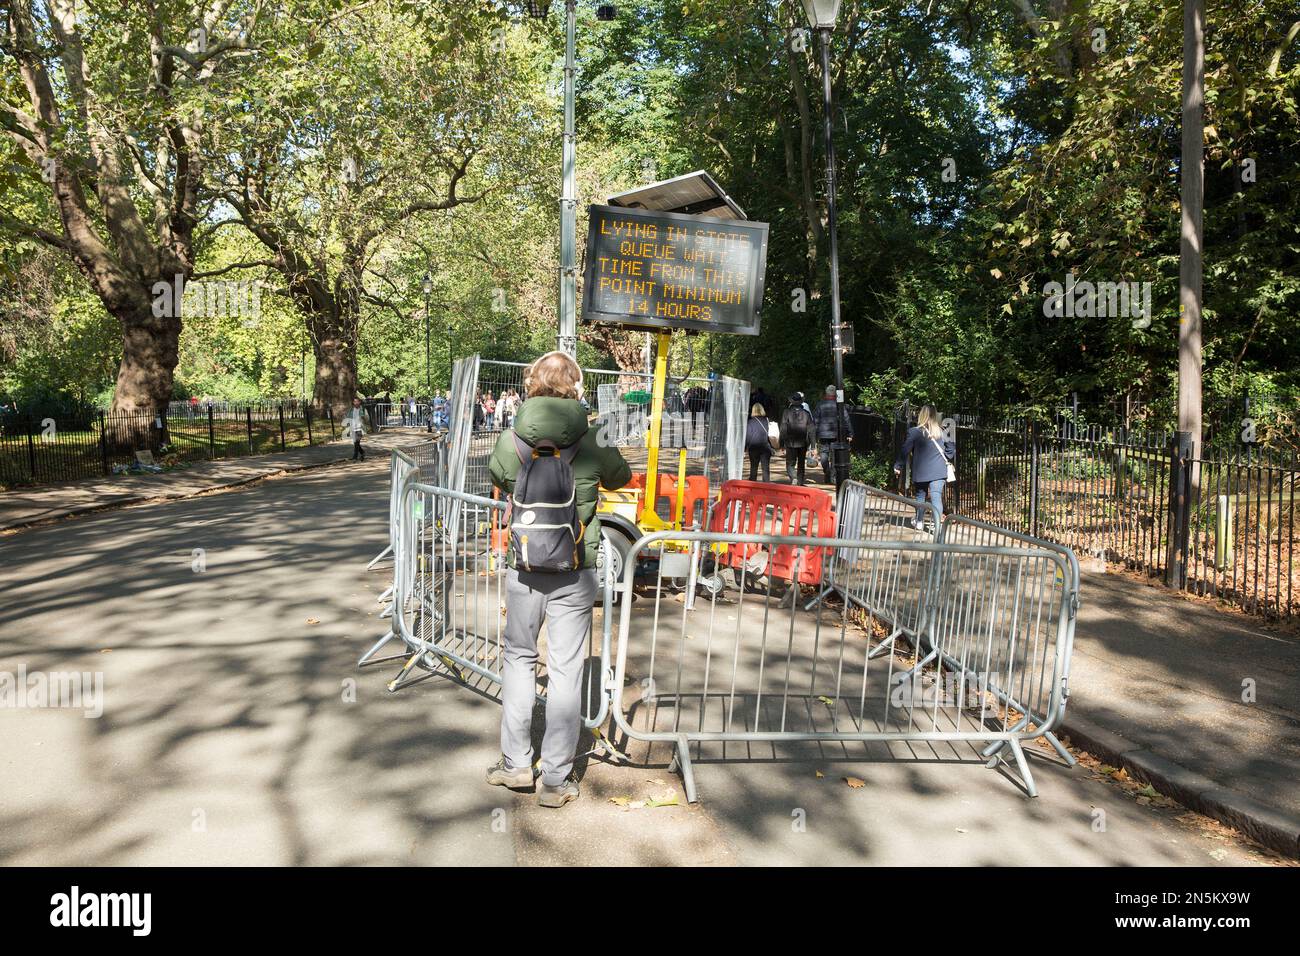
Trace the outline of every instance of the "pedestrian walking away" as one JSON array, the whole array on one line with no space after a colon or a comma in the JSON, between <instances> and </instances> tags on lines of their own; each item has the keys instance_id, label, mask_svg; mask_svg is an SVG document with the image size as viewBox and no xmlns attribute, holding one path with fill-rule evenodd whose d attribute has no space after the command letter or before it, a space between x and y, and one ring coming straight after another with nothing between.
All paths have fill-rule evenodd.
<instances>
[{"instance_id":1,"label":"pedestrian walking away","mask_svg":"<svg viewBox=\"0 0 1300 956\"><path fill-rule=\"evenodd\" d=\"M848 441L852 438L853 430L847 407L838 404L835 386L826 386L823 399L819 402L813 415L818 443L820 463L827 484L835 484L835 477L832 473L832 444L838 440ZM839 420L837 427L837 412Z\"/></svg>"},{"instance_id":2,"label":"pedestrian walking away","mask_svg":"<svg viewBox=\"0 0 1300 956\"><path fill-rule=\"evenodd\" d=\"M780 444L785 453L786 469L788 478L791 484L803 486L805 481L806 454L815 432L813 417L807 409L802 393L796 392L790 397L788 405L781 418L780 425Z\"/></svg>"},{"instance_id":3,"label":"pedestrian walking away","mask_svg":"<svg viewBox=\"0 0 1300 956\"><path fill-rule=\"evenodd\" d=\"M911 427L894 466L895 474L901 476L906 461L911 454L911 477L918 505L913 527L919 530L923 529L926 496L937 510L940 522L943 515L943 494L945 486L956 478L952 462L955 457L955 443L944 437L939 413L934 405L926 404L918 411L918 425Z\"/></svg>"},{"instance_id":4,"label":"pedestrian walking away","mask_svg":"<svg viewBox=\"0 0 1300 956\"><path fill-rule=\"evenodd\" d=\"M360 398L353 398L352 406L346 414L343 421L344 434L352 436L353 444L353 461L365 461L365 450L362 443L363 437L370 427L369 417L363 406Z\"/></svg>"},{"instance_id":5,"label":"pedestrian walking away","mask_svg":"<svg viewBox=\"0 0 1300 956\"><path fill-rule=\"evenodd\" d=\"M501 757L485 776L490 785L530 789L534 783L534 757L531 728L535 696L539 633L544 622L547 630L547 662L546 725L541 744L539 805L557 808L579 797L579 788L573 772L580 727L581 686L585 649L598 590L595 567L601 528L596 513L598 488L619 489L631 479L631 469L616 448L600 443L597 430L591 430L581 402L583 378L577 363L564 352L549 352L525 370L526 399L519 407L513 428L499 436L488 466L492 481L509 499L510 546L506 576L506 620L502 669Z\"/></svg>"},{"instance_id":6,"label":"pedestrian walking away","mask_svg":"<svg viewBox=\"0 0 1300 956\"><path fill-rule=\"evenodd\" d=\"M772 454L773 430L775 423L770 423L763 405L755 402L751 407L750 416L747 422L745 437L745 443L750 465L749 474L749 481L759 480L757 476L761 470L762 482L770 482L770 459Z\"/></svg>"}]
</instances>

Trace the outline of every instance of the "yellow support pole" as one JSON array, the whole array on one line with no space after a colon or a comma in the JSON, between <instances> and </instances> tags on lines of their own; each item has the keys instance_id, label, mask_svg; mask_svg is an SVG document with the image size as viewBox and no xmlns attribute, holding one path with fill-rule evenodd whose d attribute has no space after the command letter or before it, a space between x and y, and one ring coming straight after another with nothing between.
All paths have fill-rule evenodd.
<instances>
[{"instance_id":1,"label":"yellow support pole","mask_svg":"<svg viewBox=\"0 0 1300 956\"><path fill-rule=\"evenodd\" d=\"M642 510L642 522L655 523L658 514L655 509L659 456L659 444L666 384L671 331L658 332L648 447L645 499Z\"/></svg>"},{"instance_id":2,"label":"yellow support pole","mask_svg":"<svg viewBox=\"0 0 1300 956\"><path fill-rule=\"evenodd\" d=\"M674 523L674 530L681 530L685 525L683 512L686 489L687 455L687 449L684 444L680 450L677 483L676 516Z\"/></svg>"}]
</instances>

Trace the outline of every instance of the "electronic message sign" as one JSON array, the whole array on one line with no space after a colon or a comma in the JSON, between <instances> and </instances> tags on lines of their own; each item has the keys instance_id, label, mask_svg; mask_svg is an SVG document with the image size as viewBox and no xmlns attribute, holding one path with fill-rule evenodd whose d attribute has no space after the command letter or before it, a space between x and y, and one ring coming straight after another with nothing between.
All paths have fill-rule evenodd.
<instances>
[{"instance_id":1,"label":"electronic message sign","mask_svg":"<svg viewBox=\"0 0 1300 956\"><path fill-rule=\"evenodd\" d=\"M745 220L722 219L592 204L587 245L582 318L586 322L606 322L646 329L676 329L754 335L759 333L769 225Z\"/></svg>"}]
</instances>

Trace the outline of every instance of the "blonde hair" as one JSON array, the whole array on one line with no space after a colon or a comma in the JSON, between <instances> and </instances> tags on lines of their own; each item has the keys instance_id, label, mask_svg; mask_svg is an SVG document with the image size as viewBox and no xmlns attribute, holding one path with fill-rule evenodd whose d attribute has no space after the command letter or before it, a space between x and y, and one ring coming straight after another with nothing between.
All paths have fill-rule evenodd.
<instances>
[{"instance_id":1,"label":"blonde hair","mask_svg":"<svg viewBox=\"0 0 1300 956\"><path fill-rule=\"evenodd\" d=\"M528 397L554 397L579 400L582 394L583 377L581 369L573 358L565 352L553 351L541 356L524 370L524 387Z\"/></svg>"},{"instance_id":2,"label":"blonde hair","mask_svg":"<svg viewBox=\"0 0 1300 956\"><path fill-rule=\"evenodd\" d=\"M751 411L750 413L751 417L765 417L766 413L762 404L758 403L754 403L751 407Z\"/></svg>"},{"instance_id":3,"label":"blonde hair","mask_svg":"<svg viewBox=\"0 0 1300 956\"><path fill-rule=\"evenodd\" d=\"M937 439L941 438L943 431L939 413L935 406L927 404L922 406L918 413L918 426L922 428L931 439Z\"/></svg>"}]
</instances>

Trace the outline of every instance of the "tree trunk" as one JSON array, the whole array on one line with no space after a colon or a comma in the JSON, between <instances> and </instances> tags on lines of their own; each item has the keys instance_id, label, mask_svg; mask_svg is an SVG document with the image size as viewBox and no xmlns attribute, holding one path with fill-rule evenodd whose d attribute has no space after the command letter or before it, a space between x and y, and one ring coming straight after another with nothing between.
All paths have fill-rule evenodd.
<instances>
[{"instance_id":1,"label":"tree trunk","mask_svg":"<svg viewBox=\"0 0 1300 956\"><path fill-rule=\"evenodd\" d=\"M152 303L142 290L125 301L115 299L105 302L106 308L118 321L122 330L122 352L111 406L105 421L105 443L115 454L126 454L146 450L157 453L168 441L166 411L173 394L174 370L178 361L178 347L182 321L179 315L155 316Z\"/></svg>"},{"instance_id":2,"label":"tree trunk","mask_svg":"<svg viewBox=\"0 0 1300 956\"><path fill-rule=\"evenodd\" d=\"M310 324L316 365L313 398L314 409L322 415L327 408L333 408L336 418L342 415L351 405L357 389L356 350L355 331L350 336L342 324L323 320L313 320Z\"/></svg>"},{"instance_id":3,"label":"tree trunk","mask_svg":"<svg viewBox=\"0 0 1300 956\"><path fill-rule=\"evenodd\" d=\"M147 300L142 306L138 303L110 310L122 327L123 352L117 376L111 414L157 415L164 412L173 395L174 370L178 362L178 347L181 324L180 316L155 316Z\"/></svg>"}]
</instances>

